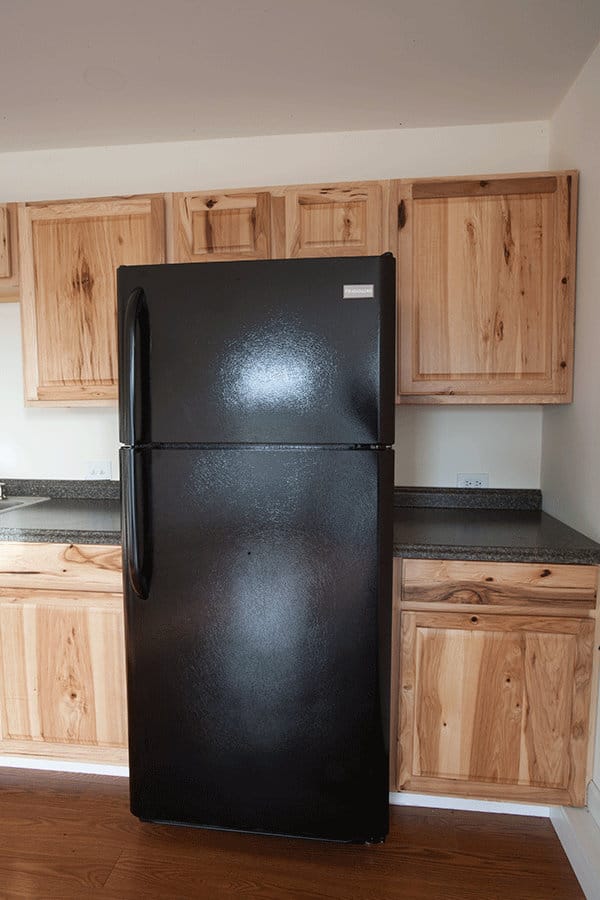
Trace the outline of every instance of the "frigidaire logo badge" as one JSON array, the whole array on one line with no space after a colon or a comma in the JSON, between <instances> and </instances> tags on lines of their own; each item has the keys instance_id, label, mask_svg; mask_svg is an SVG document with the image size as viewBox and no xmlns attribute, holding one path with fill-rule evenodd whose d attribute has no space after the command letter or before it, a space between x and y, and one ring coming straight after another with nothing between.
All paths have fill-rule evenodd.
<instances>
[{"instance_id":1,"label":"frigidaire logo badge","mask_svg":"<svg viewBox=\"0 0 600 900\"><path fill-rule=\"evenodd\" d=\"M343 286L343 299L374 298L374 284L348 284Z\"/></svg>"}]
</instances>

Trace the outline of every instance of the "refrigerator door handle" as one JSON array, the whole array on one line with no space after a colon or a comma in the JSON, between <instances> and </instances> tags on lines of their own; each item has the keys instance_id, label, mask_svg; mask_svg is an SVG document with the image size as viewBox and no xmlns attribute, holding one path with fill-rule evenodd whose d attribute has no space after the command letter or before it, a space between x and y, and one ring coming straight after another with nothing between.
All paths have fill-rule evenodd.
<instances>
[{"instance_id":1,"label":"refrigerator door handle","mask_svg":"<svg viewBox=\"0 0 600 900\"><path fill-rule=\"evenodd\" d=\"M124 503L124 517L126 560L126 573L133 591L140 599L145 600L148 596L148 587L141 562L143 558L143 547L139 546L144 529L144 511L138 504L139 497L136 485L136 474L135 451L128 451L125 456L123 493ZM139 518L143 521L141 529L139 527Z\"/></svg>"},{"instance_id":2,"label":"refrigerator door handle","mask_svg":"<svg viewBox=\"0 0 600 900\"><path fill-rule=\"evenodd\" d=\"M136 419L136 334L139 317L146 304L144 289L138 287L131 292L127 300L124 319L124 364L125 382L122 387L126 399L125 410L124 432L127 438L126 443L133 445L136 441L135 431Z\"/></svg>"}]
</instances>

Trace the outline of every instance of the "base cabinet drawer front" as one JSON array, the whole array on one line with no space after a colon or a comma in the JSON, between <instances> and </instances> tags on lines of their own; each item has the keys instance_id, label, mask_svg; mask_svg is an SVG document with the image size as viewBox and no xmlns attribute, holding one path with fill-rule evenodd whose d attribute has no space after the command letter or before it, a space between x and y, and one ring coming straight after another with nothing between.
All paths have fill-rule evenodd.
<instances>
[{"instance_id":1,"label":"base cabinet drawer front","mask_svg":"<svg viewBox=\"0 0 600 900\"><path fill-rule=\"evenodd\" d=\"M392 765L392 789L482 798L583 806L590 773L598 674L595 604L598 569L593 566L556 566L428 560L395 560L392 744L396 749Z\"/></svg>"},{"instance_id":2,"label":"base cabinet drawer front","mask_svg":"<svg viewBox=\"0 0 600 900\"><path fill-rule=\"evenodd\" d=\"M122 551L120 546L111 545L63 544L48 543L0 542L0 588L27 589L46 589L50 590L117 593L122 591Z\"/></svg>"},{"instance_id":3,"label":"base cabinet drawer front","mask_svg":"<svg viewBox=\"0 0 600 900\"><path fill-rule=\"evenodd\" d=\"M596 607L598 568L594 566L440 560L409 559L404 561L402 571L402 608L433 608L433 604L472 605L529 608L534 612L541 607L568 612L586 613Z\"/></svg>"}]
</instances>

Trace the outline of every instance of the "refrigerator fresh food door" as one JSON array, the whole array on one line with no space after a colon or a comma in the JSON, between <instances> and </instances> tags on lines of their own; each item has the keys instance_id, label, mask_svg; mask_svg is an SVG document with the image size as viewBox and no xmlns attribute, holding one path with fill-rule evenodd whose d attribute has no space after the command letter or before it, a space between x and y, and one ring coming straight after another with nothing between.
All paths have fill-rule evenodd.
<instances>
[{"instance_id":1,"label":"refrigerator fresh food door","mask_svg":"<svg viewBox=\"0 0 600 900\"><path fill-rule=\"evenodd\" d=\"M379 257L255 261L128 267L118 269L119 323L120 438L123 444L203 443L359 444L393 444L395 262L390 253Z\"/></svg>"},{"instance_id":2,"label":"refrigerator fresh food door","mask_svg":"<svg viewBox=\"0 0 600 900\"><path fill-rule=\"evenodd\" d=\"M133 814L149 820L349 841L380 841L388 831L388 759L393 455L391 450L214 448L123 449L121 453L125 531L125 596L128 682L131 802Z\"/></svg>"}]
</instances>

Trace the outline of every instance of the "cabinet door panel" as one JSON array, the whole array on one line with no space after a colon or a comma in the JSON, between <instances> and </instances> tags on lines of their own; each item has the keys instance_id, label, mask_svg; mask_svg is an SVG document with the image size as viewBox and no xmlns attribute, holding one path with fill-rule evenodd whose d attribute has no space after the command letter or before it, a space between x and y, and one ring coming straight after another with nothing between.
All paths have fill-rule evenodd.
<instances>
[{"instance_id":1,"label":"cabinet door panel","mask_svg":"<svg viewBox=\"0 0 600 900\"><path fill-rule=\"evenodd\" d=\"M311 186L286 189L286 257L347 256L375 255L384 252L382 191L380 184L362 184L346 185L341 184L329 186Z\"/></svg>"},{"instance_id":2,"label":"cabinet door panel","mask_svg":"<svg viewBox=\"0 0 600 900\"><path fill-rule=\"evenodd\" d=\"M26 399L30 402L55 402L65 404L100 401L117 398L116 289L116 268L121 265L164 262L164 212L162 198L136 198L20 206L22 244L23 317Z\"/></svg>"},{"instance_id":3,"label":"cabinet door panel","mask_svg":"<svg viewBox=\"0 0 600 900\"><path fill-rule=\"evenodd\" d=\"M0 694L2 713L0 747L5 752L20 752L29 741L34 752L45 755L43 744L79 747L125 748L127 730L126 723L122 599L120 595L88 595L82 600L73 595L39 591L4 592L0 600Z\"/></svg>"},{"instance_id":4,"label":"cabinet door panel","mask_svg":"<svg viewBox=\"0 0 600 900\"><path fill-rule=\"evenodd\" d=\"M174 194L174 254L176 262L201 262L252 259L266 259L271 257L271 195L267 192L233 192L206 194Z\"/></svg>"},{"instance_id":5,"label":"cabinet door panel","mask_svg":"<svg viewBox=\"0 0 600 900\"><path fill-rule=\"evenodd\" d=\"M492 797L517 797L575 804L584 802L594 627L593 619L453 613L414 613L402 612L402 651L401 658L399 788Z\"/></svg>"},{"instance_id":6,"label":"cabinet door panel","mask_svg":"<svg viewBox=\"0 0 600 900\"><path fill-rule=\"evenodd\" d=\"M436 402L459 402L483 400L490 402L567 402L571 397L576 174L572 173L549 176L439 182L419 182L400 185L401 205L399 248L399 393L403 401L427 398Z\"/></svg>"},{"instance_id":7,"label":"cabinet door panel","mask_svg":"<svg viewBox=\"0 0 600 900\"><path fill-rule=\"evenodd\" d=\"M446 629L417 629L417 692L415 702L420 711L415 750L415 774L456 778L472 778L476 780L513 781L518 780L521 715L519 709L522 696L522 678L519 636L505 633L472 632L457 630L450 636ZM458 672L469 672L476 676L457 681Z\"/></svg>"}]
</instances>

